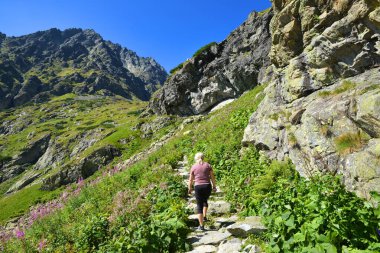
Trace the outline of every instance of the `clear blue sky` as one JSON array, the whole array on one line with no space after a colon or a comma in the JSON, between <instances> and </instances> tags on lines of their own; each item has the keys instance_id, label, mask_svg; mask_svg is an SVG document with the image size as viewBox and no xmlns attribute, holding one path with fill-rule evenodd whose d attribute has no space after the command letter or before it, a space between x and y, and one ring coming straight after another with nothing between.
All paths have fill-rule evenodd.
<instances>
[{"instance_id":1,"label":"clear blue sky","mask_svg":"<svg viewBox=\"0 0 380 253\"><path fill-rule=\"evenodd\" d=\"M200 47L213 41L219 42L226 38L230 32L241 24L252 10L260 11L269 8L271 4L269 0L216 0L212 1L204 0L111 0L0 0L0 31L9 36L19 36L55 27L60 29L73 28L93 29L105 39L117 43L134 51L141 56L150 56L154 58L169 71L169 70L188 58Z\"/></svg>"}]
</instances>

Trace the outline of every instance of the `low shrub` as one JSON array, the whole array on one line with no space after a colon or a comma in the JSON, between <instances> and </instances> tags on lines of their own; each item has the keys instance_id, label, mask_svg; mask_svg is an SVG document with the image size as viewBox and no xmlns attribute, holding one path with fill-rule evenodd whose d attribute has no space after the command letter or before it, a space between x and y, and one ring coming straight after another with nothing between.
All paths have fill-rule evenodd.
<instances>
[{"instance_id":1,"label":"low shrub","mask_svg":"<svg viewBox=\"0 0 380 253\"><path fill-rule=\"evenodd\" d=\"M379 226L379 218L375 214L373 206L364 200L357 197L354 193L348 192L340 182L340 178L329 175L327 175L307 180L301 178L291 181L284 179L279 180L274 190L263 202L263 207L260 214L265 218L265 222L271 233L269 247L269 252L342 252L343 247L359 250L373 249L380 250L379 239L375 229Z\"/></svg>"},{"instance_id":2,"label":"low shrub","mask_svg":"<svg viewBox=\"0 0 380 253\"><path fill-rule=\"evenodd\" d=\"M179 70L183 68L183 63L178 64L175 68L174 68L170 70L170 74L173 74Z\"/></svg>"},{"instance_id":3,"label":"low shrub","mask_svg":"<svg viewBox=\"0 0 380 253\"><path fill-rule=\"evenodd\" d=\"M193 55L193 57L196 57L202 53L210 48L215 45L217 45L217 43L216 42L212 42L202 47L196 51Z\"/></svg>"}]
</instances>

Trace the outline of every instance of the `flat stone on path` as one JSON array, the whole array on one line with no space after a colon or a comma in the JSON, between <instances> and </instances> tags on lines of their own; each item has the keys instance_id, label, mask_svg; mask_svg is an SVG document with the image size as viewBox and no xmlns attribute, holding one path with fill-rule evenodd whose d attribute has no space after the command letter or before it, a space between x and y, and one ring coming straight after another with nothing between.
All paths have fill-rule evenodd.
<instances>
[{"instance_id":1,"label":"flat stone on path","mask_svg":"<svg viewBox=\"0 0 380 253\"><path fill-rule=\"evenodd\" d=\"M242 241L238 238L233 238L233 239L223 242L219 245L217 253L236 253L240 252L242 244Z\"/></svg>"},{"instance_id":2,"label":"flat stone on path","mask_svg":"<svg viewBox=\"0 0 380 253\"><path fill-rule=\"evenodd\" d=\"M266 227L261 223L261 217L257 216L249 216L251 217L246 217L244 221L240 221L227 227L227 231L231 233L233 235L239 237L246 237L250 234L258 234L263 232L266 231Z\"/></svg>"},{"instance_id":3,"label":"flat stone on path","mask_svg":"<svg viewBox=\"0 0 380 253\"><path fill-rule=\"evenodd\" d=\"M196 234L192 233L188 239L193 246L205 245L209 244L216 245L220 243L222 241L226 239L231 235L229 232L209 231L205 231L200 234Z\"/></svg>"},{"instance_id":4,"label":"flat stone on path","mask_svg":"<svg viewBox=\"0 0 380 253\"><path fill-rule=\"evenodd\" d=\"M238 220L238 216L234 215L230 217L221 217L216 219L215 222L215 226L220 227L228 226L233 224Z\"/></svg>"},{"instance_id":5,"label":"flat stone on path","mask_svg":"<svg viewBox=\"0 0 380 253\"><path fill-rule=\"evenodd\" d=\"M211 245L203 245L196 247L191 251L187 252L188 253L212 253L216 252L217 248L215 246Z\"/></svg>"},{"instance_id":6,"label":"flat stone on path","mask_svg":"<svg viewBox=\"0 0 380 253\"><path fill-rule=\"evenodd\" d=\"M217 200L219 201L208 201L209 206L208 213L211 214L223 214L230 213L231 209L231 204L225 201ZM188 207L194 211L195 214L197 212L195 203L190 203Z\"/></svg>"}]
</instances>

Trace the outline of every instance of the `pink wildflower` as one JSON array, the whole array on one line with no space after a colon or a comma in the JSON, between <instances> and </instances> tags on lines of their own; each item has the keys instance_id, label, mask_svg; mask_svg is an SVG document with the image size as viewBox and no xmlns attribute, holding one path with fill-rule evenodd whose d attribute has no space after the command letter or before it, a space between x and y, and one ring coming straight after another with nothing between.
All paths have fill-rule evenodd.
<instances>
[{"instance_id":1,"label":"pink wildflower","mask_svg":"<svg viewBox=\"0 0 380 253\"><path fill-rule=\"evenodd\" d=\"M16 237L19 239L23 239L25 237L25 233L21 230L19 228L15 230L16 234Z\"/></svg>"},{"instance_id":2,"label":"pink wildflower","mask_svg":"<svg viewBox=\"0 0 380 253\"><path fill-rule=\"evenodd\" d=\"M80 177L77 182L78 187L80 187L84 186L84 181L82 177Z\"/></svg>"},{"instance_id":3,"label":"pink wildflower","mask_svg":"<svg viewBox=\"0 0 380 253\"><path fill-rule=\"evenodd\" d=\"M43 239L39 242L38 247L38 251L41 252L45 247L47 243L46 239Z\"/></svg>"}]
</instances>

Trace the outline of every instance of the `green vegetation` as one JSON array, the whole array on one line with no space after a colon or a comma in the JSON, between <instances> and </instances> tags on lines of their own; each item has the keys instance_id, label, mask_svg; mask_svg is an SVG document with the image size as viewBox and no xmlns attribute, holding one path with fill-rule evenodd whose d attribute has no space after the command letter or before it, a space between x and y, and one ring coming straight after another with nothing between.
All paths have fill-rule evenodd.
<instances>
[{"instance_id":1,"label":"green vegetation","mask_svg":"<svg viewBox=\"0 0 380 253\"><path fill-rule=\"evenodd\" d=\"M329 91L322 91L318 93L319 96L324 97L335 95L342 93L348 90L352 89L356 87L356 84L350 81L344 80L340 86L333 90Z\"/></svg>"},{"instance_id":2,"label":"green vegetation","mask_svg":"<svg viewBox=\"0 0 380 253\"><path fill-rule=\"evenodd\" d=\"M339 153L343 155L351 153L358 150L362 148L365 143L366 143L367 137L364 133L363 133L359 131L357 132L351 132L345 133L335 138L334 141L336 148L338 152Z\"/></svg>"},{"instance_id":3,"label":"green vegetation","mask_svg":"<svg viewBox=\"0 0 380 253\"><path fill-rule=\"evenodd\" d=\"M24 213L24 211L29 209L30 206L45 202L49 200L58 196L59 190L53 191L45 191L39 190L42 184L37 184L23 189L11 195L2 198L0 201L1 210L0 215L0 221L4 221L10 218L19 216L19 215Z\"/></svg>"},{"instance_id":4,"label":"green vegetation","mask_svg":"<svg viewBox=\"0 0 380 253\"><path fill-rule=\"evenodd\" d=\"M298 144L297 138L296 137L294 133L292 132L288 132L288 141L289 145L293 148L297 146Z\"/></svg>"},{"instance_id":5,"label":"green vegetation","mask_svg":"<svg viewBox=\"0 0 380 253\"><path fill-rule=\"evenodd\" d=\"M202 47L195 52L192 57L197 57L199 55L203 52L207 50L211 47L215 45L217 45L217 43L216 42L212 42ZM172 75L179 70L182 69L185 63L184 62L179 64L168 72L171 74Z\"/></svg>"},{"instance_id":6,"label":"green vegetation","mask_svg":"<svg viewBox=\"0 0 380 253\"><path fill-rule=\"evenodd\" d=\"M174 68L170 70L170 74L173 74L184 67L183 66L184 63L181 63L179 64Z\"/></svg>"},{"instance_id":7,"label":"green vegetation","mask_svg":"<svg viewBox=\"0 0 380 253\"><path fill-rule=\"evenodd\" d=\"M281 117L285 118L287 122L288 120L289 122L289 120L291 116L291 112L287 111L279 111L269 115L269 118L276 121Z\"/></svg>"},{"instance_id":8,"label":"green vegetation","mask_svg":"<svg viewBox=\"0 0 380 253\"><path fill-rule=\"evenodd\" d=\"M217 43L216 42L212 42L202 47L196 51L193 55L193 57L196 57L202 53L210 48L215 45L217 45Z\"/></svg>"},{"instance_id":9,"label":"green vegetation","mask_svg":"<svg viewBox=\"0 0 380 253\"><path fill-rule=\"evenodd\" d=\"M276 186L272 192L263 202L263 207L261 213L270 229L271 233L269 237L270 241L268 248L270 252L343 252L352 252L378 252L380 246L375 228L379 226L379 215L376 215L372 205L359 198L353 193L346 191L339 178L328 175L312 178L312 180L307 180L297 177L292 180L285 178L278 180Z\"/></svg>"},{"instance_id":10,"label":"green vegetation","mask_svg":"<svg viewBox=\"0 0 380 253\"><path fill-rule=\"evenodd\" d=\"M268 8L258 13L260 17L261 16L262 16L269 12L271 9L272 8Z\"/></svg>"}]
</instances>

